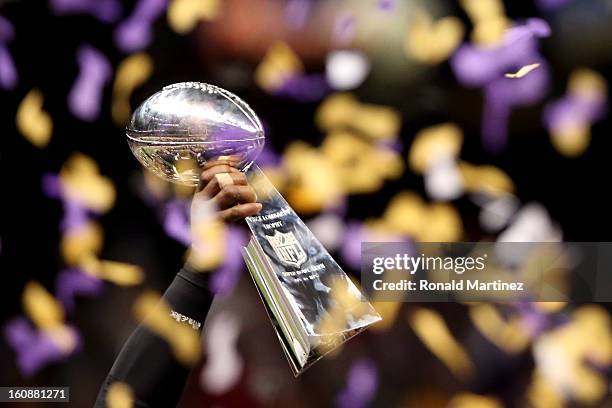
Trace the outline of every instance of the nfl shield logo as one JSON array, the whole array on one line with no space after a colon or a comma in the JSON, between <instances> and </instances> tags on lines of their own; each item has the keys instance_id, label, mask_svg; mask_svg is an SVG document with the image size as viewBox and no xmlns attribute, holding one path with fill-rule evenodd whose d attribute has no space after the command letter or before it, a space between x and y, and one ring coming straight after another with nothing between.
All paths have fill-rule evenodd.
<instances>
[{"instance_id":1,"label":"nfl shield logo","mask_svg":"<svg viewBox=\"0 0 612 408\"><path fill-rule=\"evenodd\" d=\"M299 267L307 260L307 255L294 235L292 231L285 233L275 230L274 235L265 237L272 247L276 255L281 262L291 266Z\"/></svg>"}]
</instances>

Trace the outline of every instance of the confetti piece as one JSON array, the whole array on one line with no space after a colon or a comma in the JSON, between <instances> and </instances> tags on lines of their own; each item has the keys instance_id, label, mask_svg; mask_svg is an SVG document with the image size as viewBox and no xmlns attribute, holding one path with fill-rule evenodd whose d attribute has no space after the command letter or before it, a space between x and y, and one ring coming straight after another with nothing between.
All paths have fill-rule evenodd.
<instances>
[{"instance_id":1,"label":"confetti piece","mask_svg":"<svg viewBox=\"0 0 612 408\"><path fill-rule=\"evenodd\" d=\"M461 219L456 209L448 204L436 203L427 206L418 195L412 192L400 192L393 197L380 220L369 220L368 225L376 231L381 231L385 233L404 235L423 242L455 242L461 238L463 231Z\"/></svg>"},{"instance_id":2,"label":"confetti piece","mask_svg":"<svg viewBox=\"0 0 612 408\"><path fill-rule=\"evenodd\" d=\"M76 307L75 300L77 296L88 296L90 297L99 295L103 289L103 284L102 280L83 272L77 268L72 268L61 271L57 276L55 284L55 293L57 298L68 313L73 313Z\"/></svg>"},{"instance_id":3,"label":"confetti piece","mask_svg":"<svg viewBox=\"0 0 612 408\"><path fill-rule=\"evenodd\" d=\"M372 330L376 332L385 332L389 330L393 327L401 309L402 303L400 302L375 302L372 304L375 309L381 316L382 320L372 326L369 330Z\"/></svg>"},{"instance_id":4,"label":"confetti piece","mask_svg":"<svg viewBox=\"0 0 612 408\"><path fill-rule=\"evenodd\" d=\"M415 173L420 174L426 172L437 160L444 160L458 157L463 141L463 132L456 124L450 123L435 125L421 130L416 134L412 145L409 152L408 160L410 167Z\"/></svg>"},{"instance_id":5,"label":"confetti piece","mask_svg":"<svg viewBox=\"0 0 612 408\"><path fill-rule=\"evenodd\" d=\"M146 53L138 53L130 56L123 60L118 66L113 87L112 108L112 116L114 121L117 125L122 126L128 121L132 111L130 104L130 98L133 91L147 80L151 76L153 68L153 61Z\"/></svg>"},{"instance_id":6,"label":"confetti piece","mask_svg":"<svg viewBox=\"0 0 612 408\"><path fill-rule=\"evenodd\" d=\"M180 34L185 34L193 30L199 21L210 21L219 17L221 10L221 0L171 0L168 9L167 17L169 24L173 30Z\"/></svg>"},{"instance_id":7,"label":"confetti piece","mask_svg":"<svg viewBox=\"0 0 612 408\"><path fill-rule=\"evenodd\" d=\"M507 78L521 78L540 66L539 62L534 64L526 65L522 67L515 73L506 73L504 76Z\"/></svg>"},{"instance_id":8,"label":"confetti piece","mask_svg":"<svg viewBox=\"0 0 612 408\"><path fill-rule=\"evenodd\" d=\"M344 197L340 178L333 163L318 150L300 141L294 141L287 148L284 155L284 163L288 176L288 182L284 195L293 208L299 213L310 214L338 206Z\"/></svg>"},{"instance_id":9,"label":"confetti piece","mask_svg":"<svg viewBox=\"0 0 612 408\"><path fill-rule=\"evenodd\" d=\"M31 377L44 367L49 364L62 361L70 355L75 353L79 348L82 342L81 337L76 329L70 326L65 326L62 345L57 343L58 335L52 336L48 332L36 330L24 317L16 317L8 322L4 327L4 335L9 345L15 352L17 356L17 366L20 372L27 378Z\"/></svg>"},{"instance_id":10,"label":"confetti piece","mask_svg":"<svg viewBox=\"0 0 612 408\"><path fill-rule=\"evenodd\" d=\"M495 166L487 165L476 166L460 160L459 165L459 169L462 175L465 189L470 192L478 192L487 194L496 197L504 196L510 193L514 193L515 189L512 179L504 172Z\"/></svg>"},{"instance_id":11,"label":"confetti piece","mask_svg":"<svg viewBox=\"0 0 612 408\"><path fill-rule=\"evenodd\" d=\"M92 158L80 153L73 153L61 168L59 175L62 189L62 193L66 200L75 202L88 209L96 213L105 213L109 211L115 203L116 193L113 182L110 178L100 175L98 165Z\"/></svg>"},{"instance_id":12,"label":"confetti piece","mask_svg":"<svg viewBox=\"0 0 612 408\"><path fill-rule=\"evenodd\" d=\"M120 382L114 382L108 387L105 400L108 408L132 408L134 405L134 394L131 388L128 384Z\"/></svg>"},{"instance_id":13,"label":"confetti piece","mask_svg":"<svg viewBox=\"0 0 612 408\"><path fill-rule=\"evenodd\" d=\"M0 16L0 88L7 90L11 90L15 88L18 80L18 76L14 60L7 46L8 43L12 41L15 35L13 26L10 21L2 16Z\"/></svg>"},{"instance_id":14,"label":"confetti piece","mask_svg":"<svg viewBox=\"0 0 612 408\"><path fill-rule=\"evenodd\" d=\"M349 45L355 37L357 28L356 17L351 13L343 10L334 17L332 29L332 43L338 47L344 47Z\"/></svg>"},{"instance_id":15,"label":"confetti piece","mask_svg":"<svg viewBox=\"0 0 612 408\"><path fill-rule=\"evenodd\" d=\"M338 215L328 212L329 213L324 213L306 222L308 227L327 250L333 252L341 245L345 230L343 218Z\"/></svg>"},{"instance_id":16,"label":"confetti piece","mask_svg":"<svg viewBox=\"0 0 612 408\"><path fill-rule=\"evenodd\" d=\"M472 378L475 372L475 368L469 356L461 345L454 339L442 317L436 312L432 310L419 308L410 314L408 320L411 327L419 338L428 349L447 366L456 377L463 380Z\"/></svg>"},{"instance_id":17,"label":"confetti piece","mask_svg":"<svg viewBox=\"0 0 612 408\"><path fill-rule=\"evenodd\" d=\"M49 114L42 109L44 98L42 92L34 87L23 99L19 106L16 117L16 126L19 131L30 143L39 148L43 148L47 146L50 140L52 134L53 124L52 120Z\"/></svg>"},{"instance_id":18,"label":"confetti piece","mask_svg":"<svg viewBox=\"0 0 612 408\"><path fill-rule=\"evenodd\" d=\"M466 44L460 46L451 59L451 66L459 82L468 87L482 87L485 99L481 133L484 147L491 152L500 152L507 144L508 122L512 109L521 106L528 106L538 103L548 92L550 76L548 65L539 52L539 39L550 35L550 28L544 20L530 17L525 23L516 25L505 31L502 39L489 46ZM540 64L539 69L534 70L519 81L504 77L505 73L518 67L536 63Z\"/></svg>"},{"instance_id":19,"label":"confetti piece","mask_svg":"<svg viewBox=\"0 0 612 408\"><path fill-rule=\"evenodd\" d=\"M188 218L189 216L187 203L178 199L173 199L164 205L163 226L167 235L186 246L191 245L191 229Z\"/></svg>"},{"instance_id":20,"label":"confetti piece","mask_svg":"<svg viewBox=\"0 0 612 408\"><path fill-rule=\"evenodd\" d=\"M530 335L523 326L519 318L515 316L511 317L509 321L505 320L493 305L482 303L474 305L469 307L469 315L473 323L483 336L502 350L508 353L515 354L523 351L529 345L530 339Z\"/></svg>"},{"instance_id":21,"label":"confetti piece","mask_svg":"<svg viewBox=\"0 0 612 408\"><path fill-rule=\"evenodd\" d=\"M211 290L218 296L225 296L231 294L234 288L238 282L242 274L244 267L243 261L240 249L248 244L249 237L243 229L233 226L228 227L227 241L225 247L227 251L225 258L222 264L214 273L211 279L210 284Z\"/></svg>"},{"instance_id":22,"label":"confetti piece","mask_svg":"<svg viewBox=\"0 0 612 408\"><path fill-rule=\"evenodd\" d=\"M453 200L461 196L464 191L462 176L455 159L450 157L436 160L427 170L424 175L424 179L425 189L428 195L433 199L437 201L448 201Z\"/></svg>"},{"instance_id":23,"label":"confetti piece","mask_svg":"<svg viewBox=\"0 0 612 408\"><path fill-rule=\"evenodd\" d=\"M497 240L500 242L556 242L561 240L561 232L551 219L549 214L545 207L538 203L526 203L514 217L513 221L509 227L499 235Z\"/></svg>"},{"instance_id":24,"label":"confetti piece","mask_svg":"<svg viewBox=\"0 0 612 408\"><path fill-rule=\"evenodd\" d=\"M361 358L351 364L347 376L346 385L344 389L340 391L336 398L336 406L340 408L361 408L369 406L375 395L378 385L379 380L378 375L378 371L374 362L367 358Z\"/></svg>"},{"instance_id":25,"label":"confetti piece","mask_svg":"<svg viewBox=\"0 0 612 408\"><path fill-rule=\"evenodd\" d=\"M393 140L397 138L401 125L401 115L396 109L388 107L361 103L352 95L347 93L337 93L326 98L318 108L315 118L317 125L323 130L328 131L342 129L350 129L362 134L365 136L375 140Z\"/></svg>"},{"instance_id":26,"label":"confetti piece","mask_svg":"<svg viewBox=\"0 0 612 408\"><path fill-rule=\"evenodd\" d=\"M605 78L596 72L588 69L580 69L573 72L570 77L566 94L558 100L549 103L545 108L543 115L544 122L549 131L552 144L558 152L568 157L576 157L586 152L591 140L591 124L602 119L607 110L607 84Z\"/></svg>"},{"instance_id":27,"label":"confetti piece","mask_svg":"<svg viewBox=\"0 0 612 408\"><path fill-rule=\"evenodd\" d=\"M504 405L496 398L469 393L460 393L451 399L446 406L448 408L503 408Z\"/></svg>"},{"instance_id":28,"label":"confetti piece","mask_svg":"<svg viewBox=\"0 0 612 408\"><path fill-rule=\"evenodd\" d=\"M361 246L362 242L403 242L407 239L401 235L377 231L362 223L353 221L347 223L341 249L341 254L342 258L347 265L356 270L361 269Z\"/></svg>"},{"instance_id":29,"label":"confetti piece","mask_svg":"<svg viewBox=\"0 0 612 408\"><path fill-rule=\"evenodd\" d=\"M539 372L539 370L535 369L533 374L532 379L527 391L527 401L535 408L554 408L558 407L560 408L565 406L564 400L561 393L552 386Z\"/></svg>"},{"instance_id":30,"label":"confetti piece","mask_svg":"<svg viewBox=\"0 0 612 408\"><path fill-rule=\"evenodd\" d=\"M312 0L287 0L285 8L285 20L289 28L296 30L304 27L311 12L312 6Z\"/></svg>"},{"instance_id":31,"label":"confetti piece","mask_svg":"<svg viewBox=\"0 0 612 408\"><path fill-rule=\"evenodd\" d=\"M402 174L405 166L398 153L381 145L374 145L348 132L338 131L328 134L321 146L321 151L334 166L344 193L350 194L369 193L380 190L387 179L398 179Z\"/></svg>"},{"instance_id":32,"label":"confetti piece","mask_svg":"<svg viewBox=\"0 0 612 408\"><path fill-rule=\"evenodd\" d=\"M597 305L581 306L573 312L571 321L539 337L534 345L533 351L538 373L542 376L542 380L558 394L567 396L580 404L593 405L608 393L608 383L604 375L600 374L594 367L609 367L612 363L612 334L609 312Z\"/></svg>"},{"instance_id":33,"label":"confetti piece","mask_svg":"<svg viewBox=\"0 0 612 408\"><path fill-rule=\"evenodd\" d=\"M512 195L501 196L489 200L481 206L481 210L479 214L479 223L485 231L492 232L497 232L506 226L512 217L517 211L520 205L519 201Z\"/></svg>"},{"instance_id":34,"label":"confetti piece","mask_svg":"<svg viewBox=\"0 0 612 408\"><path fill-rule=\"evenodd\" d=\"M99 224L91 220L86 223L76 228L65 231L62 236L60 244L61 252L64 260L67 265L78 266L88 258L96 255L101 251L103 244L103 230Z\"/></svg>"},{"instance_id":35,"label":"confetti piece","mask_svg":"<svg viewBox=\"0 0 612 408\"><path fill-rule=\"evenodd\" d=\"M330 86L336 90L345 91L354 89L361 85L370 71L370 63L366 55L361 52L352 50L337 50L329 53L326 58L326 79Z\"/></svg>"},{"instance_id":36,"label":"confetti piece","mask_svg":"<svg viewBox=\"0 0 612 408\"><path fill-rule=\"evenodd\" d=\"M211 270L221 265L225 258L227 251L227 237L228 231L226 225L220 221L208 219L192 219L192 246L189 252L190 262L195 269L202 270Z\"/></svg>"},{"instance_id":37,"label":"confetti piece","mask_svg":"<svg viewBox=\"0 0 612 408\"><path fill-rule=\"evenodd\" d=\"M472 41L476 44L482 46L491 46L501 41L505 32L511 25L511 21L505 17L504 3L500 0L462 0L461 5L464 9L472 21L474 26L472 34Z\"/></svg>"},{"instance_id":38,"label":"confetti piece","mask_svg":"<svg viewBox=\"0 0 612 408\"><path fill-rule=\"evenodd\" d=\"M39 329L48 329L63 324L65 313L61 304L40 284L34 281L29 281L25 287L22 296L22 301L24 310L28 316Z\"/></svg>"},{"instance_id":39,"label":"confetti piece","mask_svg":"<svg viewBox=\"0 0 612 408\"><path fill-rule=\"evenodd\" d=\"M424 64L437 64L445 60L450 56L460 43L464 34L464 28L461 20L456 17L444 17L434 22L429 15L424 12L417 12L411 19L404 43L404 48L407 56L415 60Z\"/></svg>"},{"instance_id":40,"label":"confetti piece","mask_svg":"<svg viewBox=\"0 0 612 408\"><path fill-rule=\"evenodd\" d=\"M150 329L168 342L177 360L184 365L192 365L196 362L200 355L200 344L198 331L194 330L190 325L178 322L170 316L171 310L159 295L151 291L147 291L138 297L135 302L133 308L135 317Z\"/></svg>"},{"instance_id":41,"label":"confetti piece","mask_svg":"<svg viewBox=\"0 0 612 408\"><path fill-rule=\"evenodd\" d=\"M89 45L82 45L77 51L77 59L79 66L79 74L68 96L68 104L72 114L82 120L89 122L93 121L98 117L103 94L103 89L110 80L112 72L112 66L104 54Z\"/></svg>"},{"instance_id":42,"label":"confetti piece","mask_svg":"<svg viewBox=\"0 0 612 408\"><path fill-rule=\"evenodd\" d=\"M116 22L121 15L122 11L122 3L118 0L50 0L49 2L51 10L57 15L80 14L89 14L94 16L103 23L111 23Z\"/></svg>"},{"instance_id":43,"label":"confetti piece","mask_svg":"<svg viewBox=\"0 0 612 408\"><path fill-rule=\"evenodd\" d=\"M119 286L131 286L141 284L144 280L144 273L140 267L133 265L114 261L100 260L93 257L87 257L80 264L81 268L87 273L95 277L106 280Z\"/></svg>"},{"instance_id":44,"label":"confetti piece","mask_svg":"<svg viewBox=\"0 0 612 408\"><path fill-rule=\"evenodd\" d=\"M233 388L239 381L245 364L237 350L237 343L239 336L241 326L241 322L237 316L226 311L222 311L210 322L205 339L205 347L207 358L207 363L203 368L200 377L200 383L204 390L214 395L224 394Z\"/></svg>"},{"instance_id":45,"label":"confetti piece","mask_svg":"<svg viewBox=\"0 0 612 408\"><path fill-rule=\"evenodd\" d=\"M274 93L282 88L285 83L291 78L303 73L304 69L303 65L299 58L289 46L283 42L276 42L270 46L262 60L257 67L254 75L255 81L259 87L270 93Z\"/></svg>"},{"instance_id":46,"label":"confetti piece","mask_svg":"<svg viewBox=\"0 0 612 408\"><path fill-rule=\"evenodd\" d=\"M167 0L138 0L131 15L118 25L114 32L114 39L117 46L121 51L128 53L139 51L147 47L152 40L152 26L156 19L165 11L167 4Z\"/></svg>"}]
</instances>

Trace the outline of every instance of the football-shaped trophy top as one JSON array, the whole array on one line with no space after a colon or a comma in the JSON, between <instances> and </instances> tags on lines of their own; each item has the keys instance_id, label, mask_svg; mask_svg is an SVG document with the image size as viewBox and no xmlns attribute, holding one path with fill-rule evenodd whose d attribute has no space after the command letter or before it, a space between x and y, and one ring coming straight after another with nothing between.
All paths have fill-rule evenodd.
<instances>
[{"instance_id":1,"label":"football-shaped trophy top","mask_svg":"<svg viewBox=\"0 0 612 408\"><path fill-rule=\"evenodd\" d=\"M231 156L239 169L244 170L250 166L261 151L264 144L264 133L260 120L249 106L241 99L231 92L209 84L194 82L185 82L167 86L144 101L134 112L126 128L126 133L131 150L141 163L155 174L169 181L193 186L197 185L202 166L208 161L223 157Z\"/></svg>"}]
</instances>

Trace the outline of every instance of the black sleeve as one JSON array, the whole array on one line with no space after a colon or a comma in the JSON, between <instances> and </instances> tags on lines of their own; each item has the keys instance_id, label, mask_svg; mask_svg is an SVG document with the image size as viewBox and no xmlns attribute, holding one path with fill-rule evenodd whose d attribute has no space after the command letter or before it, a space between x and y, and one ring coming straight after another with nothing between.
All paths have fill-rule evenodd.
<instances>
[{"instance_id":1,"label":"black sleeve","mask_svg":"<svg viewBox=\"0 0 612 408\"><path fill-rule=\"evenodd\" d=\"M184 365L176 360L168 344L144 325L140 324L131 335L121 350L100 390L95 404L96 408L106 407L106 394L109 386L115 382L122 382L127 384L131 387L135 398L134 407L174 407L178 403L191 368ZM199 273L191 270L186 266L177 275L162 297L172 310L195 320L203 325L212 301L213 297L208 287L208 273Z\"/></svg>"}]
</instances>

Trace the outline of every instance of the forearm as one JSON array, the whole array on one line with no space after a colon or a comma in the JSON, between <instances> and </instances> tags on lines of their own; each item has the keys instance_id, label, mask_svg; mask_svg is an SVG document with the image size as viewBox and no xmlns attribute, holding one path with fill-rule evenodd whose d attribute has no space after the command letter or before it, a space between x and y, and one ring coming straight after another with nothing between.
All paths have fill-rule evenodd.
<instances>
[{"instance_id":1,"label":"forearm","mask_svg":"<svg viewBox=\"0 0 612 408\"><path fill-rule=\"evenodd\" d=\"M148 329L145 324L140 324L125 343L106 379L101 389L95 407L104 407L108 387L115 382L122 382L130 385L135 397L134 405L138 407L148 407L161 406L165 407L176 406L183 389L191 368L182 364L176 360L167 342ZM177 275L164 294L163 299L172 310L200 323L200 331L212 302L213 297L208 288L208 274L195 272L184 267Z\"/></svg>"}]
</instances>

